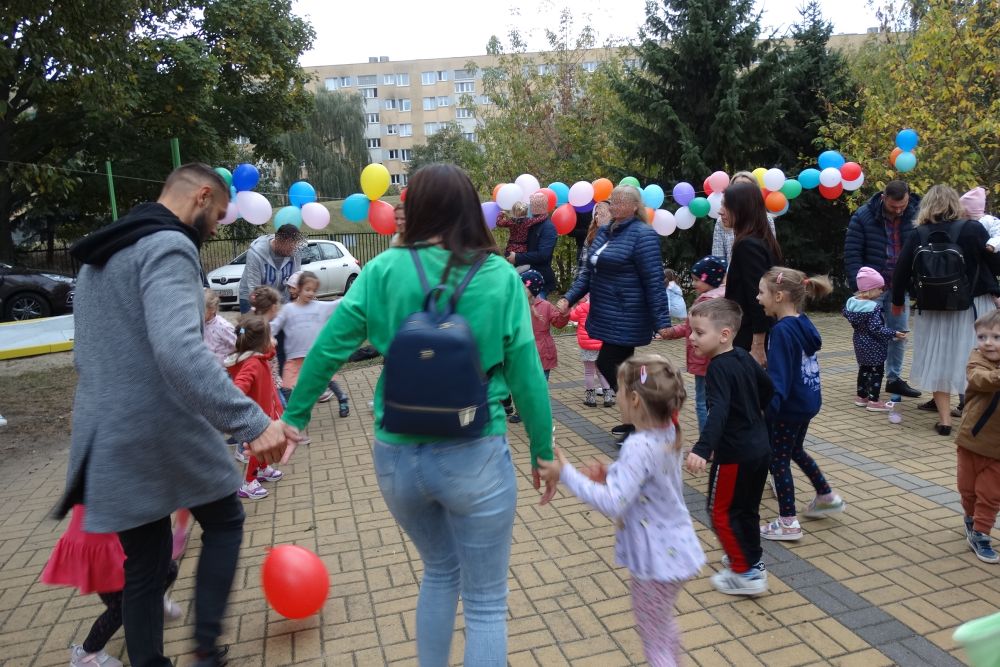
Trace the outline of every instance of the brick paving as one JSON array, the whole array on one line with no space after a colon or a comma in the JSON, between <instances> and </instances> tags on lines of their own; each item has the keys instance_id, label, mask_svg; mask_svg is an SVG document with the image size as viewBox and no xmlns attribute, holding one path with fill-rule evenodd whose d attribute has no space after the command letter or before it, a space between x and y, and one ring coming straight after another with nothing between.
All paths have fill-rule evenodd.
<instances>
[{"instance_id":1,"label":"brick paving","mask_svg":"<svg viewBox=\"0 0 1000 667\"><path fill-rule=\"evenodd\" d=\"M934 414L915 411L916 401L905 402L901 426L852 406L855 372L848 325L838 316L816 316L825 344L821 353L825 406L809 431L808 446L833 486L849 503L841 517L803 523L807 535L798 543L765 542L765 559L770 572L770 593L754 599L735 599L713 591L707 577L717 567L722 552L707 525L704 509L705 477L686 476L686 496L710 564L679 598L678 615L689 665L789 666L796 665L961 665L965 657L949 638L956 625L1000 608L1000 567L980 563L965 545L955 483L953 442L932 432ZM352 398L352 416L340 420L334 404L317 405L310 433L314 444L301 449L268 499L247 503L246 537L225 628L233 665L414 665L414 615L421 562L382 503L370 460L371 412L366 407L380 368L371 366L343 374ZM562 492L550 506L540 507L530 483L527 445L522 428L513 426L509 435L520 490L510 569L510 665L626 665L645 664L631 614L627 572L613 565L614 530L609 520ZM46 517L61 491L65 467L59 462L33 465L6 480L0 498L7 511L0 523L0 663L7 665L65 665L69 642L80 641L101 607L96 599L39 584L38 575L63 525ZM268 545L293 542L317 551L331 572L331 594L320 616L300 621L287 621L268 609L260 591L259 568ZM573 335L557 338L561 361L551 384L557 443L576 461L616 454L606 430L617 422L617 411L582 406L582 372ZM167 625L168 654L179 657L190 650L191 607L198 542L197 528L172 596L186 608L183 619ZM683 364L683 342L656 342L650 347ZM689 435L695 430L692 381L682 422ZM451 654L453 665L462 663L461 616ZM777 515L775 499L765 490L762 519ZM795 471L800 503L809 500L807 480ZM107 648L119 657L124 651L120 634Z\"/></svg>"}]
</instances>

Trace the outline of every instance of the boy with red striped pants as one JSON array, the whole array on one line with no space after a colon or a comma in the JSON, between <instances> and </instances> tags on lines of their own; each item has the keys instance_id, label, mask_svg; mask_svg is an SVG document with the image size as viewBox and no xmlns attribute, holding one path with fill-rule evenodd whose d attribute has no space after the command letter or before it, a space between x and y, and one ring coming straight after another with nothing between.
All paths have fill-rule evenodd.
<instances>
[{"instance_id":1,"label":"boy with red striped pants","mask_svg":"<svg viewBox=\"0 0 1000 667\"><path fill-rule=\"evenodd\" d=\"M709 412L705 427L687 459L686 466L691 473L703 472L711 459L707 507L713 527L724 551L723 569L711 577L712 585L721 592L732 595L756 595L767 591L767 574L762 559L759 526L759 507L769 468L770 444L763 411L773 395L773 385L767 373L744 349L733 347L733 338L740 326L742 312L738 304L722 297L696 304L689 313L690 341L698 354L711 359L706 376L706 395Z\"/></svg>"}]
</instances>

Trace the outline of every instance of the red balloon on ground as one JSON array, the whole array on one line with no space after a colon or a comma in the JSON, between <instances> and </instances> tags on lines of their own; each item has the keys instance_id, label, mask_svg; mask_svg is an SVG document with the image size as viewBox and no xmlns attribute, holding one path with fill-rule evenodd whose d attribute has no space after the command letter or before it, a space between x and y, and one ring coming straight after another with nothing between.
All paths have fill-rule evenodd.
<instances>
[{"instance_id":1,"label":"red balloon on ground","mask_svg":"<svg viewBox=\"0 0 1000 667\"><path fill-rule=\"evenodd\" d=\"M548 188L541 188L537 191L546 195L548 203L546 208L551 213L555 209L558 197L556 193L552 190Z\"/></svg>"},{"instance_id":2,"label":"red balloon on ground","mask_svg":"<svg viewBox=\"0 0 1000 667\"><path fill-rule=\"evenodd\" d=\"M262 566L262 584L267 601L274 610L287 618L298 619L310 616L318 612L326 600L329 589L329 575L325 565L317 555L307 549L294 545L279 545L269 551Z\"/></svg>"},{"instance_id":3,"label":"red balloon on ground","mask_svg":"<svg viewBox=\"0 0 1000 667\"><path fill-rule=\"evenodd\" d=\"M821 184L819 187L820 194L825 198L829 200L837 199L843 192L843 183L839 183L833 187L828 187Z\"/></svg>"},{"instance_id":4,"label":"red balloon on ground","mask_svg":"<svg viewBox=\"0 0 1000 667\"><path fill-rule=\"evenodd\" d=\"M567 234L575 228L576 222L576 212L572 205L567 203L560 206L552 213L552 221L558 234L563 235Z\"/></svg>"},{"instance_id":5,"label":"red balloon on ground","mask_svg":"<svg viewBox=\"0 0 1000 667\"><path fill-rule=\"evenodd\" d=\"M376 200L371 202L368 214L369 222L374 231L383 235L391 235L395 233L396 229L394 207L390 204L381 200Z\"/></svg>"},{"instance_id":6,"label":"red balloon on ground","mask_svg":"<svg viewBox=\"0 0 1000 667\"><path fill-rule=\"evenodd\" d=\"M858 163L854 162L847 162L839 168L843 179L843 180L848 182L856 180L861 175L862 169Z\"/></svg>"}]
</instances>

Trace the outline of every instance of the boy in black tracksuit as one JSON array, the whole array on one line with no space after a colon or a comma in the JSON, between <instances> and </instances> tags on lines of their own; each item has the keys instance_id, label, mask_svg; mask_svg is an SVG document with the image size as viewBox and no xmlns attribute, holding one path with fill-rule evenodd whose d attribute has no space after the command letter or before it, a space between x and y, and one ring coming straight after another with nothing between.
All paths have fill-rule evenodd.
<instances>
[{"instance_id":1,"label":"boy in black tracksuit","mask_svg":"<svg viewBox=\"0 0 1000 667\"><path fill-rule=\"evenodd\" d=\"M702 472L710 459L708 509L713 527L725 552L724 569L712 576L712 583L719 592L736 595L753 595L767 591L767 578L763 563L759 527L759 507L769 468L770 444L763 412L773 396L773 385L766 371L742 348L734 348L732 341L742 316L740 306L726 299L713 299L696 305L689 314L692 346L702 355L711 359L706 376L706 389L709 412L706 427L686 460L690 472Z\"/></svg>"}]
</instances>

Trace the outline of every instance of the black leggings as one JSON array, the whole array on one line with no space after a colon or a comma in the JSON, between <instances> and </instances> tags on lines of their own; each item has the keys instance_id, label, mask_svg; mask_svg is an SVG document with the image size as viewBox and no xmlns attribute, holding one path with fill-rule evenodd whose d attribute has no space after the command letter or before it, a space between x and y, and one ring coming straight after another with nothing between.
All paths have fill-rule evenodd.
<instances>
[{"instance_id":1,"label":"black leggings","mask_svg":"<svg viewBox=\"0 0 1000 667\"><path fill-rule=\"evenodd\" d=\"M111 593L100 593L99 597L106 607L105 611L95 620L87 637L81 646L86 653L95 653L103 650L112 637L122 627L122 611L123 591L119 591ZM168 573L168 577L165 592L173 584L177 577L178 569L176 562L172 560Z\"/></svg>"},{"instance_id":2,"label":"black leggings","mask_svg":"<svg viewBox=\"0 0 1000 667\"><path fill-rule=\"evenodd\" d=\"M634 354L635 348L603 343L596 360L596 366L601 373L608 382L612 390L617 393L618 389L617 376L619 367L623 362Z\"/></svg>"}]
</instances>

